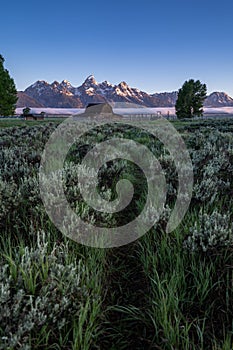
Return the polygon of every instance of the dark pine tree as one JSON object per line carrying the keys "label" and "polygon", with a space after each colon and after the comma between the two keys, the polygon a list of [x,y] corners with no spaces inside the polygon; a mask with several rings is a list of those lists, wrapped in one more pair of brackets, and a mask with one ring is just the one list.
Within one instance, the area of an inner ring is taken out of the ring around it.
{"label": "dark pine tree", "polygon": [[175,106],[177,117],[181,119],[184,118],[191,118],[195,116],[199,117],[203,115],[203,104],[206,97],[207,91],[206,84],[202,84],[199,80],[195,81],[192,79],[189,80],[184,82],[184,83],[181,89],[179,89],[178,94],[177,100]]}
{"label": "dark pine tree", "polygon": [[10,77],[8,70],[4,68],[4,59],[1,54],[0,57],[0,115],[5,116],[9,116],[14,115],[17,101],[18,97],[17,96],[17,92],[13,78]]}

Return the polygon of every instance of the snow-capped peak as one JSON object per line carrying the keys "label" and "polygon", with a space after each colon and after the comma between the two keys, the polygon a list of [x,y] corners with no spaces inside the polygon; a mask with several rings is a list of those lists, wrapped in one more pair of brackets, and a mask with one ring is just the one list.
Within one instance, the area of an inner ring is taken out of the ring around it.
{"label": "snow-capped peak", "polygon": [[61,85],[70,86],[68,87],[72,86],[70,82],[67,80],[63,80],[61,83]]}
{"label": "snow-capped peak", "polygon": [[[39,80],[25,90],[25,94],[35,99],[40,105],[59,106],[84,107],[91,102],[101,102],[105,101],[116,103],[121,103],[128,102],[150,107],[174,107],[177,97],[177,92],[169,92],[149,94],[138,89],[130,87],[124,80],[117,85],[113,85],[106,80],[98,84],[93,75],[89,75],[81,86],[77,87],[73,87],[69,81],[63,80],[60,84],[57,80],[50,84],[43,80]],[[233,99],[224,92],[212,92],[206,99],[204,103],[204,107],[216,107],[233,106]]]}
{"label": "snow-capped peak", "polygon": [[89,84],[98,85],[98,84],[94,76],[95,75],[89,75],[84,82],[84,84]]}
{"label": "snow-capped peak", "polygon": [[99,85],[101,85],[107,87],[113,87],[115,86],[108,81],[106,80],[104,81]]}
{"label": "snow-capped peak", "polygon": [[44,80],[40,80],[36,81],[32,86],[31,84],[31,87],[36,88],[39,86],[44,85],[49,85],[47,84],[49,83]]}
{"label": "snow-capped peak", "polygon": [[205,101],[204,105],[208,107],[214,105],[215,107],[222,106],[233,106],[233,99],[228,95],[224,92],[212,92],[207,98]]}
{"label": "snow-capped peak", "polygon": [[128,84],[124,81],[123,80],[120,84],[119,82],[119,86],[123,88],[128,88]]}

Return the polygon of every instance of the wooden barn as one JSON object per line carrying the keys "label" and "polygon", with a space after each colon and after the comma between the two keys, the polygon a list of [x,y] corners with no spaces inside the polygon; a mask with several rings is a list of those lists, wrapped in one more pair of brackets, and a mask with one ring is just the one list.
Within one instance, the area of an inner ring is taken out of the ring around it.
{"label": "wooden barn", "polygon": [[23,114],[20,116],[24,118],[24,120],[27,120],[40,121],[44,120],[44,115],[38,114],[34,114],[31,113],[27,114],[23,115],[25,114]]}

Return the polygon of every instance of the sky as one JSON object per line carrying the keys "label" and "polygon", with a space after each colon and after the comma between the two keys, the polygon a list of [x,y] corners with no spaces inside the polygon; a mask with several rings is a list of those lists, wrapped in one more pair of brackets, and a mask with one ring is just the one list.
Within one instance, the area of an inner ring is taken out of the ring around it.
{"label": "sky", "polygon": [[5,65],[14,79],[18,90],[23,90],[38,80],[45,80],[49,82],[67,80],[74,86],[80,86],[87,76],[93,74],[98,82],[106,80],[114,84],[125,81],[132,87],[136,87],[149,93],[178,90],[187,79],[198,79],[207,85],[208,93],[215,91],[224,91],[233,97],[233,0],[213,0],[121,0],[115,1],[95,0],[71,0],[67,1],[43,0],[38,1],[30,0],[13,1],[9,0],[1,3],[0,24],[0,53],[5,59]]}

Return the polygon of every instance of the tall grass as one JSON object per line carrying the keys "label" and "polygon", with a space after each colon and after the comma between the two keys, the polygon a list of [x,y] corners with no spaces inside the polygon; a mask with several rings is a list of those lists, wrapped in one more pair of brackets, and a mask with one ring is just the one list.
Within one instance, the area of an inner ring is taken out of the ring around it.
{"label": "tall grass", "polygon": [[[169,183],[167,208],[158,224],[136,242],[122,247],[107,250],[84,247],[63,236],[50,221],[39,198],[37,175],[41,152],[46,141],[55,126],[49,124],[18,128],[3,129],[0,133],[0,254],[0,349],[64,349],[81,350],[98,349],[102,350],[141,349],[189,350],[200,349],[229,350],[233,348],[233,266],[232,229],[230,225],[232,218],[233,154],[232,121],[196,121],[188,123],[176,123],[178,128],[183,134],[193,160],[195,181],[192,203],[182,223],[170,234],[165,234],[166,220],[174,204],[177,182],[174,165],[164,151],[160,159]],[[103,221],[108,225],[129,222],[144,206],[146,195],[146,184],[140,171],[131,165],[126,171],[122,162],[118,164],[113,163],[101,170],[103,191],[111,189],[114,198],[114,187],[118,179],[128,177],[136,187],[135,203],[115,217],[96,215],[96,221]],[[67,183],[67,195],[70,201],[75,200],[73,207],[82,212],[83,205],[76,187],[74,168],[70,168],[70,177]],[[129,128],[126,135],[147,145],[157,155],[161,150],[161,145],[146,135]],[[82,159],[84,142],[73,147],[69,156],[71,164],[75,157]],[[110,129],[88,136],[93,144],[96,137],[101,141],[106,139]],[[119,128],[117,132],[122,135],[124,130]],[[85,207],[87,217],[91,212]],[[230,222],[224,225],[224,217]]]}

